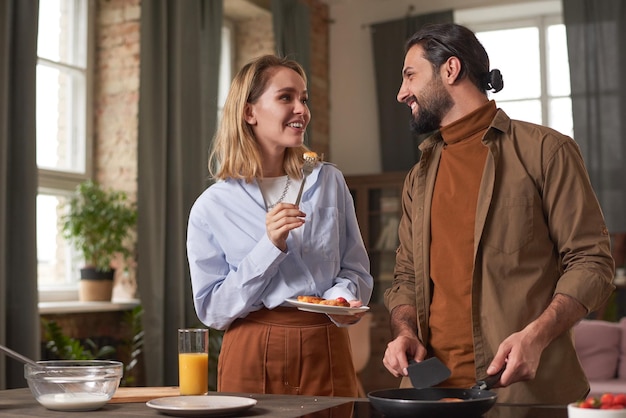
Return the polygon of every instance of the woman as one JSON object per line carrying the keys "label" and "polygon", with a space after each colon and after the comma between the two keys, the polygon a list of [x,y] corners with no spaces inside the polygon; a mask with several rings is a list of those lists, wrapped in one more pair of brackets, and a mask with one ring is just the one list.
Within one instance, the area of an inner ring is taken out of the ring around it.
{"label": "woman", "polygon": [[302,179],[303,154],[309,151],[303,144],[306,127],[310,121],[305,74],[301,66],[294,61],[269,55],[260,57],[243,67],[233,80],[210,156],[209,169],[216,182],[197,199],[190,213],[187,244],[195,308],[200,320],[209,327],[226,330],[218,363],[218,391],[338,396],[358,396],[356,376],[352,363],[346,326],[359,320],[359,316],[321,314],[299,311],[284,301],[302,295],[314,295],[329,299],[344,297],[354,308],[369,302],[373,284],[367,256],[357,222],[352,199],[341,172],[331,164],[320,162],[306,179],[300,205],[294,205]]}

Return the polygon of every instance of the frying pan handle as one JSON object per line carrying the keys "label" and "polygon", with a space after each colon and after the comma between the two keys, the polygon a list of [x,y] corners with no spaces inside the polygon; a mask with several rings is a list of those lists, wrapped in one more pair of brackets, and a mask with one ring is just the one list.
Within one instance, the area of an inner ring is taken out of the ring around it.
{"label": "frying pan handle", "polygon": [[505,370],[506,366],[504,366],[494,375],[487,376],[484,380],[482,380],[478,381],[474,388],[484,390],[489,390],[499,382],[502,375]]}

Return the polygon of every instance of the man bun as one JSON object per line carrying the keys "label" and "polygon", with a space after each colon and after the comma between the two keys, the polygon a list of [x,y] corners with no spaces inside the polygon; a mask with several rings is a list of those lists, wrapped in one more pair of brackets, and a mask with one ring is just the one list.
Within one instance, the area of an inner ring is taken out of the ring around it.
{"label": "man bun", "polygon": [[485,74],[483,82],[485,90],[490,90],[495,93],[503,89],[504,84],[502,75],[499,69],[492,69],[490,72]]}

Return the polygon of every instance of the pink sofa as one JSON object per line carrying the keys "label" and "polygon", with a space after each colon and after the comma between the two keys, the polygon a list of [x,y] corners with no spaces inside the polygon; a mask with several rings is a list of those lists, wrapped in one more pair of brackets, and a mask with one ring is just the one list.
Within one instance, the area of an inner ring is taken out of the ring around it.
{"label": "pink sofa", "polygon": [[592,320],[584,319],[573,327],[575,347],[585,373],[590,383],[591,390],[590,395],[598,396],[604,393],[626,393],[626,318],[622,318],[618,323],[599,320]]}

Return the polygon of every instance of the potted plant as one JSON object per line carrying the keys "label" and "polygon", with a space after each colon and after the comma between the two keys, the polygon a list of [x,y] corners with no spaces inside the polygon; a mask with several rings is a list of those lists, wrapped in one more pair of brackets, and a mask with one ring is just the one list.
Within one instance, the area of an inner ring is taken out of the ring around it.
{"label": "potted plant", "polygon": [[135,204],[130,202],[125,192],[102,188],[97,182],[87,180],[77,186],[75,194],[70,198],[68,211],[62,218],[62,224],[63,235],[83,254],[85,265],[81,270],[81,280],[79,284],[79,300],[97,300],[104,301],[111,300],[114,272],[111,262],[118,254],[126,258],[132,254],[134,232],[137,220],[137,212]]}

